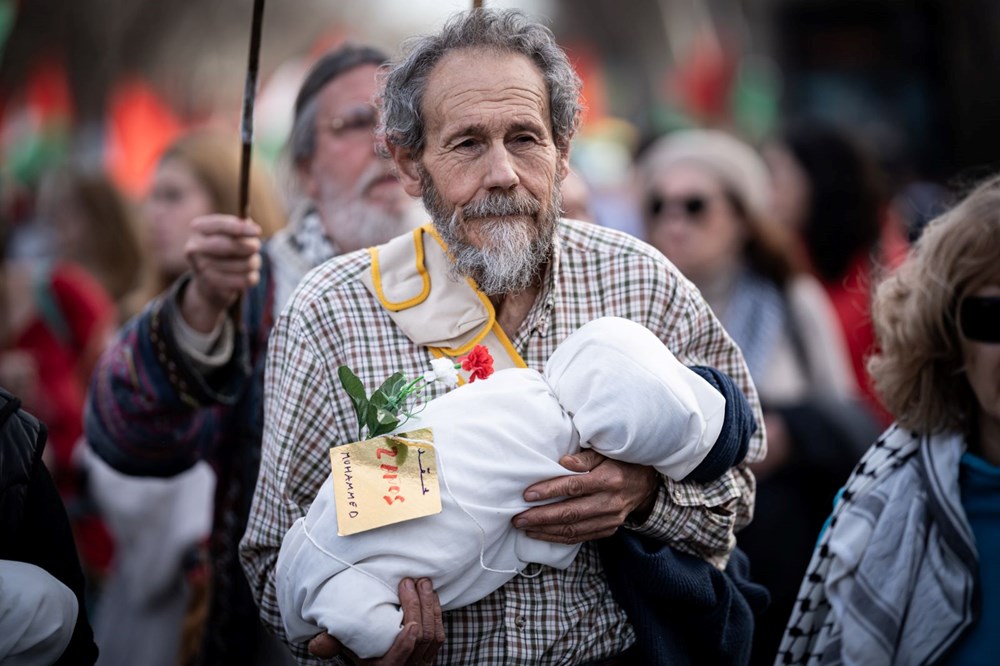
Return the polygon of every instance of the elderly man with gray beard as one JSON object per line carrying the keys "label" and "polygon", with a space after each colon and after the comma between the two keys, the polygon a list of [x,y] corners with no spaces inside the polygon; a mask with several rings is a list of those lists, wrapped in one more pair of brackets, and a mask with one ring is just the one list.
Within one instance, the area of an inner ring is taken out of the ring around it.
{"label": "elderly man with gray beard", "polygon": [[258,613],[238,559],[237,547],[247,520],[260,457],[265,349],[271,326],[298,282],[307,272],[337,254],[380,243],[414,226],[424,215],[419,203],[404,193],[387,160],[374,154],[376,70],[387,60],[383,53],[370,47],[349,44],[323,56],[308,74],[296,99],[289,155],[305,203],[286,227],[261,247],[259,227],[251,221],[218,214],[194,219],[186,253],[192,270],[128,324],[102,357],[95,372],[86,415],[86,437],[96,453],[116,470],[134,476],[175,477],[202,460],[210,462],[218,477],[215,512],[210,547],[210,606],[198,663],[209,664],[277,664],[291,656],[259,623]]}
{"label": "elderly man with gray beard", "polygon": [[[383,76],[380,135],[408,194],[422,197],[433,223],[372,250],[338,257],[305,278],[276,325],[269,348],[265,388],[265,429],[260,474],[241,554],[266,624],[283,635],[275,590],[275,565],[284,534],[308,509],[329,473],[329,448],[358,438],[351,400],[339,387],[337,367],[349,365],[368,387],[375,387],[396,371],[413,378],[428,370],[434,357],[457,357],[480,343],[491,349],[496,367],[542,368],[558,344],[581,325],[602,316],[619,316],[647,326],[684,364],[715,367],[738,383],[760,423],[759,402],[740,353],[693,286],[658,252],[628,235],[560,218],[559,183],[567,175],[570,141],[578,123],[580,81],[549,31],[514,11],[476,10],[452,18],[438,35],[416,39]],[[524,489],[526,502],[545,502],[514,517],[514,526],[535,539],[584,544],[577,558],[564,570],[541,566],[536,577],[516,577],[476,604],[442,613],[426,580],[418,581],[422,607],[404,618],[404,627],[382,663],[537,664],[615,664],[636,640],[635,630],[613,596],[595,541],[625,529],[723,568],[735,545],[734,532],[751,520],[754,481],[744,462],[705,484],[672,481],[649,468],[614,461],[587,450],[560,460],[568,474]],[[302,663],[340,651],[333,638],[321,633],[307,645],[292,646]],[[746,463],[762,459],[764,446],[760,430],[751,438]],[[444,389],[434,383],[425,397],[433,398]]]}

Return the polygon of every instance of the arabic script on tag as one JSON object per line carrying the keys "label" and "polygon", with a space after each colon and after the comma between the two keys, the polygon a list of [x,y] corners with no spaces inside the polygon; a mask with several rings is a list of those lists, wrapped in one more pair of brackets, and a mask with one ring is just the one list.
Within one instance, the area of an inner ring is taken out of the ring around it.
{"label": "arabic script on tag", "polygon": [[441,512],[441,500],[434,451],[432,430],[428,428],[393,436],[387,435],[335,447],[330,452],[339,535],[345,536],[391,524],[435,514]]}

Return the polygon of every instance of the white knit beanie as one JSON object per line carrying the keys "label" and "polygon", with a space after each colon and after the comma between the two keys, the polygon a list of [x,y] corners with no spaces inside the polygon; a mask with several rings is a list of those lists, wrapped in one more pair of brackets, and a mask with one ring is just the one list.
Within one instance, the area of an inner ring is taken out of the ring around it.
{"label": "white knit beanie", "polygon": [[646,184],[653,183],[666,168],[681,163],[694,163],[711,170],[740,201],[750,215],[765,220],[771,215],[771,188],[769,171],[762,159],[754,149],[742,141],[722,131],[716,130],[681,130],[662,137],[652,144],[640,162],[640,171]]}

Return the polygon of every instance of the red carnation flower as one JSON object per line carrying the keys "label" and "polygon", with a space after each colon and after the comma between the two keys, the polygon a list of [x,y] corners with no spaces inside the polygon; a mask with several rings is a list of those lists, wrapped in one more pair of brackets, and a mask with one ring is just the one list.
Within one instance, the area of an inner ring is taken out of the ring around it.
{"label": "red carnation flower", "polygon": [[459,359],[463,370],[470,374],[470,382],[480,379],[485,379],[491,376],[494,372],[493,363],[493,359],[488,349],[482,345],[476,345],[468,355]]}

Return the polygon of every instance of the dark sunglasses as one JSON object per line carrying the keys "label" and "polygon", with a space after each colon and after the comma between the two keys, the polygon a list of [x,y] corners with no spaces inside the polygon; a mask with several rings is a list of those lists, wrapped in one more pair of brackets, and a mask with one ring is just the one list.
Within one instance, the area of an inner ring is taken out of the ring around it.
{"label": "dark sunglasses", "polygon": [[962,333],[966,339],[986,343],[1000,344],[1000,296],[976,296],[965,298],[960,305],[959,319]]}
{"label": "dark sunglasses", "polygon": [[694,221],[698,220],[707,212],[709,204],[709,198],[702,195],[691,195],[686,197],[670,198],[655,193],[648,199],[646,211],[652,220],[668,213],[682,216]]}

